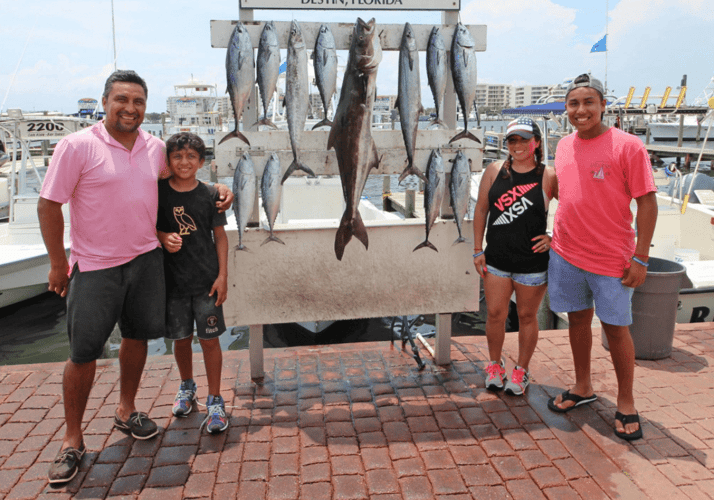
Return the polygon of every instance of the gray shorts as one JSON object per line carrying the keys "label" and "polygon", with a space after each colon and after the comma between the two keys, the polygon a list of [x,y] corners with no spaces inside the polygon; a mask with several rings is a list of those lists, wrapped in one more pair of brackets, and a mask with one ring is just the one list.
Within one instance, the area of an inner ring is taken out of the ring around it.
{"label": "gray shorts", "polygon": [[73,269],[69,280],[67,300],[67,330],[70,341],[70,360],[79,364],[94,361],[102,355],[104,346],[114,328],[115,324],[119,322],[122,338],[145,340],[161,338],[164,334],[165,300],[165,287],[162,249],[158,248],[139,256],[122,265],[106,269],[81,272],[76,264]]}
{"label": "gray shorts", "polygon": [[166,313],[166,338],[172,340],[179,340],[193,336],[195,322],[198,339],[208,340],[218,337],[226,330],[222,306],[216,306],[216,294],[209,296],[207,291],[190,296],[167,296]]}

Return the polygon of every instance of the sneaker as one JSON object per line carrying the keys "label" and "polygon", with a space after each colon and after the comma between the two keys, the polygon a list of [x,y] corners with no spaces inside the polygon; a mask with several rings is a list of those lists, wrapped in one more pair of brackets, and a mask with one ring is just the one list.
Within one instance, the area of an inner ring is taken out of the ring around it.
{"label": "sneaker", "polygon": [[209,395],[207,399],[206,408],[207,406],[207,416],[202,425],[206,423],[206,431],[212,434],[222,432],[228,427],[229,421],[225,413],[225,405],[222,397]]}
{"label": "sneaker", "polygon": [[193,402],[196,398],[196,393],[197,387],[193,379],[188,379],[182,381],[176,396],[172,410],[173,415],[180,417],[186,417],[191,411],[193,406]]}
{"label": "sneaker", "polygon": [[71,447],[66,448],[61,450],[50,467],[48,474],[49,484],[55,484],[68,482],[74,478],[78,471],[80,462],[86,450],[83,441],[78,450]]}
{"label": "sneaker", "polygon": [[492,390],[499,390],[503,389],[504,385],[505,373],[505,368],[503,360],[499,363],[495,362],[491,362],[486,368],[486,372],[487,376],[485,385],[487,389]]}
{"label": "sneaker", "polygon": [[122,421],[115,413],[114,424],[115,427],[132,435],[135,439],[144,440],[152,438],[158,434],[158,429],[155,423],[150,419],[146,413],[142,412],[133,412],[127,421]]}
{"label": "sneaker", "polygon": [[528,372],[523,368],[517,365],[512,372],[511,379],[507,381],[505,388],[505,392],[511,395],[523,395],[530,382],[529,381],[530,377]]}

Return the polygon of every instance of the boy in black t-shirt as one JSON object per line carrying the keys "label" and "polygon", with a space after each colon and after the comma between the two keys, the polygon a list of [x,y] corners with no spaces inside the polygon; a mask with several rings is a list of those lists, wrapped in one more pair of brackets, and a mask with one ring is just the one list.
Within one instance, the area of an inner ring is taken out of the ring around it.
{"label": "boy in black t-shirt", "polygon": [[222,353],[218,338],[226,329],[221,305],[227,298],[227,264],[228,244],[224,226],[227,218],[216,210],[217,190],[196,180],[196,173],[203,164],[205,157],[205,144],[196,134],[180,133],[170,137],[166,143],[168,164],[173,175],[169,179],[159,181],[159,211],[157,221],[157,233],[164,250],[167,297],[166,310],[166,337],[174,341],[174,354],[182,381],[172,409],[174,416],[185,416],[189,414],[196,396],[196,385],[193,379],[192,360],[192,344],[194,320],[203,353],[208,385],[206,428],[209,433],[221,432],[228,427],[225,405],[220,393]]}

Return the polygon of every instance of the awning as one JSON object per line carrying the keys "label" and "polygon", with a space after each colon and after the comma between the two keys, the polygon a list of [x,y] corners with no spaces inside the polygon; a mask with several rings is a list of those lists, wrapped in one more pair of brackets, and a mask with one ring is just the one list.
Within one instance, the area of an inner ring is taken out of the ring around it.
{"label": "awning", "polygon": [[522,115],[529,115],[546,116],[552,113],[555,115],[562,115],[565,111],[565,102],[552,102],[545,104],[539,104],[515,108],[502,109],[502,115],[511,115],[515,116]]}

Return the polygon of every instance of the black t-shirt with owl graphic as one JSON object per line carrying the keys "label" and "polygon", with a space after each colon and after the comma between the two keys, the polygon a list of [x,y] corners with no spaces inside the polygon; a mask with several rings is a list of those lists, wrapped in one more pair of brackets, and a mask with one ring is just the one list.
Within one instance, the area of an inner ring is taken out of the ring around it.
{"label": "black t-shirt with owl graphic", "polygon": [[160,180],[158,184],[159,206],[157,221],[157,230],[169,233],[178,233],[182,239],[181,249],[175,253],[170,253],[164,250],[164,263],[167,293],[171,296],[187,296],[209,291],[218,275],[219,265],[213,235],[213,227],[226,225],[226,213],[219,213],[215,205],[219,195],[215,188],[200,182],[196,188],[187,192],[178,192],[171,187],[168,180]]}

